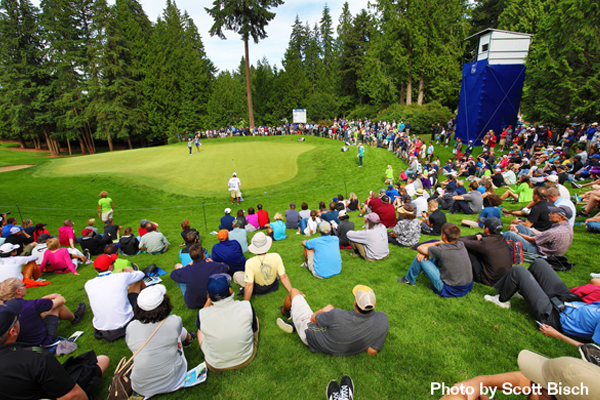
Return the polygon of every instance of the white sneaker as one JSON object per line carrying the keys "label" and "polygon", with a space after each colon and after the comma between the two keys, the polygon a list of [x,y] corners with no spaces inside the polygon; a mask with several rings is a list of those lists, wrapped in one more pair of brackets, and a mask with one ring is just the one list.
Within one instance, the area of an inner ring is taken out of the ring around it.
{"label": "white sneaker", "polygon": [[590,276],[595,279],[600,279],[600,273],[590,273]]}
{"label": "white sneaker", "polygon": [[509,301],[505,302],[501,302],[499,299],[499,295],[494,296],[486,295],[485,294],[484,299],[487,301],[494,303],[499,306],[506,309],[510,309],[511,307],[511,305]]}
{"label": "white sneaker", "polygon": [[517,292],[512,296],[515,298],[524,300],[524,297],[519,293],[521,292]]}
{"label": "white sneaker", "polygon": [[277,318],[277,320],[276,322],[278,327],[282,330],[287,333],[293,333],[295,329],[293,323],[284,321],[282,318]]}
{"label": "white sneaker", "polygon": [[301,234],[298,230],[296,233],[296,235],[300,235]]}
{"label": "white sneaker", "polygon": [[304,261],[301,265],[301,267],[306,268],[308,267],[307,263],[305,262]]}

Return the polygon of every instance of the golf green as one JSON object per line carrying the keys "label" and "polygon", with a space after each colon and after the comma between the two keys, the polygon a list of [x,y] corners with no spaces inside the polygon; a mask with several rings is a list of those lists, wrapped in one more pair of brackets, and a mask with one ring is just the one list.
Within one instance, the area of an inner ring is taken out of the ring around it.
{"label": "golf green", "polygon": [[191,196],[211,196],[226,193],[228,180],[235,170],[242,182],[242,190],[262,187],[287,181],[295,177],[298,172],[297,158],[300,154],[313,150],[314,146],[298,142],[286,143],[269,141],[218,143],[206,141],[198,153],[194,145],[191,157],[186,144],[97,154],[92,156],[65,158],[49,162],[35,172],[36,177],[70,177],[86,175],[96,175],[126,179],[161,190]]}

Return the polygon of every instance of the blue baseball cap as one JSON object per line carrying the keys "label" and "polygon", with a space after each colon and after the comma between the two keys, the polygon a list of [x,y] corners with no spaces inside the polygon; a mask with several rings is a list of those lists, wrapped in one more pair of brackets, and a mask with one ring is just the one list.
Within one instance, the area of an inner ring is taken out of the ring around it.
{"label": "blue baseball cap", "polygon": [[230,285],[231,279],[230,275],[223,273],[214,274],[209,277],[207,285],[207,291],[212,301],[218,301],[225,298],[230,296]]}

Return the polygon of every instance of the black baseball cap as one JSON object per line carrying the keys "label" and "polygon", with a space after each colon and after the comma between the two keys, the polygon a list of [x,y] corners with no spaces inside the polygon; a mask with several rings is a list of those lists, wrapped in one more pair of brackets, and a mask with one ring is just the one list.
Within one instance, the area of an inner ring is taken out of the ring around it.
{"label": "black baseball cap", "polygon": [[13,299],[6,302],[0,305],[0,336],[4,335],[14,324],[17,317],[18,317],[22,307],[21,303],[17,300]]}
{"label": "black baseball cap", "polygon": [[499,233],[503,230],[503,225],[502,221],[498,218],[494,217],[488,217],[486,218],[480,218],[479,223],[480,221],[483,225],[489,229],[491,233]]}

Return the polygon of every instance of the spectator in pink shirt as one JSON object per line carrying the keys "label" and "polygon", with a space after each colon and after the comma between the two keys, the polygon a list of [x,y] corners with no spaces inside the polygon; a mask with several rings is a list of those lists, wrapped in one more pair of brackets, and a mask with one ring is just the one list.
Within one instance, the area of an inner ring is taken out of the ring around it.
{"label": "spectator in pink shirt", "polygon": [[75,264],[72,262],[72,258],[80,259],[83,263],[89,261],[86,257],[74,254],[70,254],[66,248],[59,248],[59,241],[55,238],[51,238],[46,242],[47,246],[47,249],[44,253],[42,261],[39,268],[41,272],[49,264],[54,272],[59,273],[65,273],[70,272],[76,275],[78,275]]}
{"label": "spectator in pink shirt", "polygon": [[64,220],[64,225],[59,228],[59,235],[58,240],[61,246],[69,246],[74,249],[75,247],[75,236],[74,231],[72,227],[74,224],[71,219]]}

